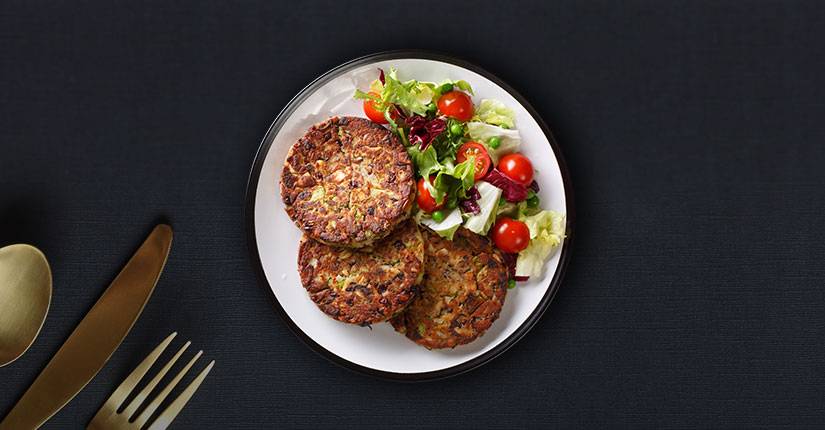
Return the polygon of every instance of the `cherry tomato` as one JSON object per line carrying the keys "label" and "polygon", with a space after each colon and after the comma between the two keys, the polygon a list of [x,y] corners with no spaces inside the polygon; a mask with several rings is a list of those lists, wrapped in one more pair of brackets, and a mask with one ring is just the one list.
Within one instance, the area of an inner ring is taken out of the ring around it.
{"label": "cherry tomato", "polygon": [[480,143],[471,141],[463,144],[458,150],[456,154],[456,161],[459,163],[466,161],[469,157],[474,157],[474,179],[478,180],[486,175],[492,162],[486,148]]}
{"label": "cherry tomato", "polygon": [[[444,207],[444,203],[437,204],[435,200],[425,186],[424,178],[418,179],[417,188],[417,203],[420,209],[428,213],[438,210]],[[434,181],[434,176],[429,179]]]}
{"label": "cherry tomato", "polygon": [[448,117],[451,117],[463,122],[469,121],[472,118],[474,110],[472,102],[469,96],[465,92],[453,90],[444,94],[438,99],[437,104],[438,110]]}
{"label": "cherry tomato", "polygon": [[492,240],[499,249],[509,253],[517,253],[523,250],[529,245],[530,235],[527,225],[523,222],[506,217],[502,217],[497,221],[492,230]]}
{"label": "cherry tomato", "polygon": [[523,185],[528,186],[533,180],[534,172],[532,164],[528,158],[518,153],[505,155],[501,158],[498,165],[498,170],[511,179]]}
{"label": "cherry tomato", "polygon": [[[379,124],[384,124],[389,123],[385,117],[383,112],[375,108],[375,101],[369,99],[364,101],[363,105],[363,109],[367,117],[372,121]],[[378,93],[374,92],[370,92],[369,94],[376,97],[381,97]]]}

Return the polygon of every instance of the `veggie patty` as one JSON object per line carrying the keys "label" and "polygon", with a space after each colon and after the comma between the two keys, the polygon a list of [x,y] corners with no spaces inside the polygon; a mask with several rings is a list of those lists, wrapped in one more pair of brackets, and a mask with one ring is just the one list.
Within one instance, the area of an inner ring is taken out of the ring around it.
{"label": "veggie patty", "polygon": [[312,300],[327,315],[342,322],[364,325],[385,321],[407,307],[414,299],[422,276],[425,256],[423,238],[415,222],[409,219],[389,236],[368,249],[356,250],[326,245],[304,236],[300,245],[298,263],[301,280]]}
{"label": "veggie patty", "polygon": [[424,227],[423,232],[425,242],[426,266],[419,296],[404,312],[390,320],[395,329],[417,343],[430,349],[450,348],[471,342],[483,334],[499,316],[506,295],[508,279],[508,270],[499,251],[495,249],[486,237],[475,234],[464,228],[459,228],[452,241],[443,238]]}
{"label": "veggie patty", "polygon": [[310,238],[332,245],[356,248],[367,246],[385,237],[409,216],[415,192],[415,184],[411,159],[398,138],[385,128],[366,119],[351,117],[333,117],[312,127],[289,150],[281,176],[280,191],[288,215]]}

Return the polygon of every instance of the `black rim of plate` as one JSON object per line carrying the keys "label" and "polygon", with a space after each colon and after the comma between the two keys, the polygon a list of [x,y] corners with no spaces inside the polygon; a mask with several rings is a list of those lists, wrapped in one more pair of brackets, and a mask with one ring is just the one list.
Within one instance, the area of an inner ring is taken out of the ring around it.
{"label": "black rim of plate", "polygon": [[[548,126],[524,97],[500,79],[478,66],[450,55],[422,50],[397,50],[376,53],[351,60],[332,69],[318,77],[298,93],[279,114],[270,126],[257,151],[248,180],[245,199],[245,221],[247,229],[248,250],[261,286],[266,288],[277,311],[295,335],[315,351],[330,361],[347,369],[378,378],[400,381],[430,381],[459,375],[484,365],[508,350],[534,326],[549,306],[557,292],[565,273],[571,254],[575,216],[572,187],[569,172],[561,151]],[[297,106],[318,88],[342,72],[370,63],[397,59],[418,59],[438,61],[462,67],[482,75],[508,92],[528,111],[546,135],[560,168],[566,199],[566,219],[567,237],[562,245],[559,265],[544,296],[528,318],[511,335],[487,352],[460,364],[440,370],[417,373],[396,373],[374,369],[351,362],[323,347],[307,335],[288,315],[277,299],[264,272],[257,245],[255,230],[255,199],[263,163],[276,135]]]}

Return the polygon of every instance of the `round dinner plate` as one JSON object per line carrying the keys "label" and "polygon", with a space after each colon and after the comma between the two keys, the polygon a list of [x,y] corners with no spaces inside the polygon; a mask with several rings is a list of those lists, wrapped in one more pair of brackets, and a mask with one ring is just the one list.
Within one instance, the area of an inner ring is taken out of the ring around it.
{"label": "round dinner plate", "polygon": [[[313,349],[337,364],[371,375],[400,380],[427,380],[451,376],[476,368],[501,354],[527,333],[545,311],[558,289],[569,257],[574,217],[571,186],[565,163],[549,129],[525,99],[493,75],[472,64],[444,55],[418,51],[392,51],[359,58],[339,66],[322,75],[295,96],[272,123],[259,148],[251,171],[246,193],[246,224],[251,257],[261,282],[273,294],[276,309],[295,333]],[[508,292],[500,317],[484,335],[472,343],[447,350],[427,350],[394,331],[388,322],[365,327],[341,323],[327,316],[316,307],[301,284],[297,267],[297,255],[301,233],[285,212],[279,189],[280,175],[288,149],[311,126],[332,116],[364,116],[361,102],[351,98],[356,88],[365,89],[378,75],[379,69],[398,69],[399,78],[439,82],[447,79],[468,81],[475,91],[474,102],[486,98],[499,100],[516,112],[516,126],[522,138],[521,151],[532,160],[541,190],[539,194],[543,208],[567,212],[567,237],[562,246],[545,265],[543,275],[529,279]]]}

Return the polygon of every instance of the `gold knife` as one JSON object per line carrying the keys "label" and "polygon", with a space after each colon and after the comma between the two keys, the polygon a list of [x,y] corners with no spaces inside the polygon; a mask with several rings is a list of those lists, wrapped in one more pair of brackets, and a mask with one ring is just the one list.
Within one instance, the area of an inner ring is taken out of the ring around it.
{"label": "gold knife", "polygon": [[96,303],[90,310],[6,417],[0,424],[0,430],[21,430],[36,429],[63,407],[92,380],[105,364],[127,335],[146,304],[161,274],[171,246],[172,230],[169,225],[161,224],[156,226],[147,238]]}

